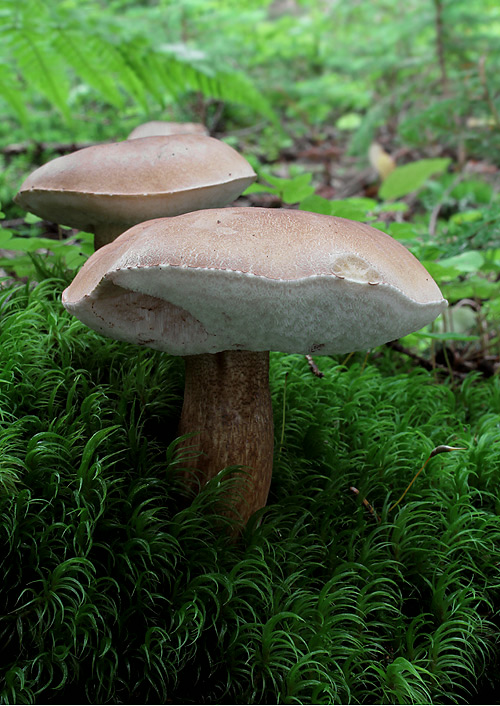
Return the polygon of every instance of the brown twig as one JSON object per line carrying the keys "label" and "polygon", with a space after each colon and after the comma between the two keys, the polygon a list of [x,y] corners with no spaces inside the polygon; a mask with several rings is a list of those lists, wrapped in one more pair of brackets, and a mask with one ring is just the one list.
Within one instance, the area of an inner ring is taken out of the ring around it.
{"label": "brown twig", "polygon": [[318,367],[314,361],[311,355],[307,354],[306,353],[305,357],[308,364],[312,372],[316,377],[320,378],[324,377],[324,372],[320,371]]}
{"label": "brown twig", "polygon": [[405,347],[397,341],[392,341],[385,344],[390,348],[409,357],[420,365],[420,366],[429,371],[433,371],[437,367],[443,367],[445,370],[444,366],[434,365],[428,360],[420,356],[409,349]]}
{"label": "brown twig", "polygon": [[[362,502],[369,511],[375,518],[378,523],[380,523],[381,519],[376,512],[372,505],[368,502],[366,498],[362,498]],[[350,489],[355,495],[359,495],[359,490],[351,485]]]}

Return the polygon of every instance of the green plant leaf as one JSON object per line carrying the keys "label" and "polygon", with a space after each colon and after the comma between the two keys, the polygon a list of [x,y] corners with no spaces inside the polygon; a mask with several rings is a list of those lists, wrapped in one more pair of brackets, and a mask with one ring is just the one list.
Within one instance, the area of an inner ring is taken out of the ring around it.
{"label": "green plant leaf", "polygon": [[34,224],[42,222],[43,219],[36,215],[32,213],[28,212],[24,217],[24,221],[28,224]]}
{"label": "green plant leaf", "polygon": [[299,206],[300,210],[308,211],[325,215],[332,215],[332,202],[329,200],[314,194],[308,196],[300,202]]}
{"label": "green plant leaf", "polygon": [[301,202],[305,199],[311,197],[314,192],[314,188],[311,184],[312,174],[310,173],[300,174],[291,178],[285,178],[277,177],[262,170],[260,176],[267,181],[272,186],[267,186],[263,184],[252,184],[247,188],[246,193],[262,193],[262,192],[274,194],[287,204],[293,204]]}
{"label": "green plant leaf", "polygon": [[401,240],[410,240],[416,238],[416,230],[413,224],[409,223],[404,223],[394,222],[389,225],[387,231],[390,235],[396,239]]}
{"label": "green plant leaf", "polygon": [[425,159],[416,161],[396,168],[383,182],[378,193],[381,199],[396,199],[407,195],[421,188],[432,175],[445,171],[449,165],[451,160],[447,158],[439,159]]}
{"label": "green plant leaf", "polygon": [[374,221],[376,217],[368,215],[368,211],[372,210],[376,207],[376,203],[374,200],[367,198],[348,198],[350,199],[338,200],[333,200],[331,213],[335,216],[357,221]]}
{"label": "green plant leaf", "polygon": [[465,273],[476,272],[481,269],[485,261],[484,255],[478,251],[467,251],[451,257],[442,259],[438,263],[441,267],[448,268],[452,268],[461,273]]}
{"label": "green plant leaf", "polygon": [[332,215],[357,221],[364,222],[372,221],[376,218],[368,213],[376,208],[377,204],[373,199],[365,198],[350,198],[342,200],[328,200],[317,195],[313,194],[300,202],[299,209],[327,215]]}

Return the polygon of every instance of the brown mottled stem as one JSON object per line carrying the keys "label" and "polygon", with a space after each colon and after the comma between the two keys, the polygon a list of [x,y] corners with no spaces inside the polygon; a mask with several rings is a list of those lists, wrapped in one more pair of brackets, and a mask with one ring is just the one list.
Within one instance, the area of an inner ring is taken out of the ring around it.
{"label": "brown mottled stem", "polygon": [[230,500],[238,516],[244,524],[254,512],[266,504],[272,474],[274,438],[272,408],[269,387],[269,352],[226,351],[214,354],[203,354],[185,357],[186,373],[184,401],[178,433],[200,432],[185,442],[193,452],[203,452],[193,458],[197,478],[202,484],[216,475],[220,470],[233,465],[244,466],[247,474],[242,476],[242,482]]}

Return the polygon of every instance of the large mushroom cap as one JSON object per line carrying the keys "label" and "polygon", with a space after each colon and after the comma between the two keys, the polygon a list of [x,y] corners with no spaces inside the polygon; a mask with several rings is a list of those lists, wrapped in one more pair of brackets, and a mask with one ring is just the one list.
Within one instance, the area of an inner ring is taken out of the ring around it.
{"label": "large mushroom cap", "polygon": [[51,221],[92,232],[104,224],[123,224],[123,230],[143,221],[164,216],[173,216],[193,210],[227,205],[239,196],[257,177],[248,162],[230,146],[214,138],[197,135],[174,135],[147,137],[115,143],[92,146],[55,159],[34,171],[24,182],[15,200],[23,208]]}
{"label": "large mushroom cap", "polygon": [[198,123],[189,122],[183,123],[163,121],[149,121],[138,126],[132,130],[127,139],[136,139],[149,136],[162,135],[195,134],[207,136],[209,132],[205,125]]}
{"label": "large mushroom cap", "polygon": [[179,356],[233,350],[263,351],[276,350],[292,353],[334,354],[367,349],[418,330],[445,310],[447,304],[429,273],[405,247],[384,233],[358,222],[300,211],[251,208],[228,208],[194,212],[169,219],[159,219],[134,227],[90,257],[63,295],[63,305],[91,328],[111,337],[160,349]]}

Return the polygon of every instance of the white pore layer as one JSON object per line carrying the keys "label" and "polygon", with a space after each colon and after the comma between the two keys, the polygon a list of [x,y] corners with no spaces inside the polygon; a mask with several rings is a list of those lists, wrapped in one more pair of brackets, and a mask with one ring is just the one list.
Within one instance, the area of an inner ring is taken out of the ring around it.
{"label": "white pore layer", "polygon": [[423,304],[413,301],[393,286],[382,283],[372,284],[332,275],[317,275],[295,280],[276,280],[241,272],[163,265],[150,268],[145,267],[120,269],[110,272],[93,293],[66,307],[90,327],[118,339],[145,345],[176,355],[189,355],[227,350],[245,350],[254,351],[277,350],[288,353],[327,355],[366,349],[403,336],[424,326],[441,313],[446,306],[445,300]]}

